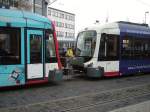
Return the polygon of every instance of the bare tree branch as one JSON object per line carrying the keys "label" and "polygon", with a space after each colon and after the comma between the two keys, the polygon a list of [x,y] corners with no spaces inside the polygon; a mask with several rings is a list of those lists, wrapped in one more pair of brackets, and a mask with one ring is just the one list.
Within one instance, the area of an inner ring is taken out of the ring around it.
{"label": "bare tree branch", "polygon": [[32,3],[26,0],[19,0],[18,3],[18,9],[23,9],[24,10],[31,11],[33,6],[32,7]]}

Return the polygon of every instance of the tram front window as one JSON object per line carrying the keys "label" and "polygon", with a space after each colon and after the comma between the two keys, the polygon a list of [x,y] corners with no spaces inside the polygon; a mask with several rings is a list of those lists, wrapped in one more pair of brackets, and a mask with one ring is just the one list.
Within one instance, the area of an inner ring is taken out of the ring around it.
{"label": "tram front window", "polygon": [[46,37],[47,35],[46,40],[46,60],[47,64],[49,62],[56,62],[57,61],[56,58],[56,54],[55,45],[53,37],[53,34],[51,33],[47,33]]}
{"label": "tram front window", "polygon": [[96,38],[97,34],[96,31],[92,31],[94,30],[90,31],[84,31],[79,33],[77,39],[77,43],[76,56],[79,56],[92,57],[94,53],[96,42]]}

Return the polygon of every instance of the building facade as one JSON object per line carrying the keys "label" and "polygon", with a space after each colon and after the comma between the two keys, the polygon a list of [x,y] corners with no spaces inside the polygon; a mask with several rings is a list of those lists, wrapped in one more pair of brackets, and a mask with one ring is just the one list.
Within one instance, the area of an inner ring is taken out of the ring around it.
{"label": "building facade", "polygon": [[56,32],[59,43],[60,50],[61,49],[65,47],[66,47],[66,48],[75,46],[75,14],[64,11],[57,9],[49,7],[48,8],[48,16],[54,23],[56,27]]}
{"label": "building facade", "polygon": [[29,11],[40,14],[40,15],[47,16],[47,8],[49,1],[50,0],[0,0],[0,8],[15,9],[19,9]]}

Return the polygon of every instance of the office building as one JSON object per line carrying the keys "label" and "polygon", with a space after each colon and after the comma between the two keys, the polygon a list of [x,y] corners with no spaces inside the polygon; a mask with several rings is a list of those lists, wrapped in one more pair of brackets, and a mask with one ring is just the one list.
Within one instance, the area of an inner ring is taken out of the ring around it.
{"label": "office building", "polygon": [[48,16],[54,23],[56,27],[56,32],[59,43],[60,48],[67,47],[67,48],[70,47],[75,46],[75,14],[68,12],[53,8],[49,7],[48,8]]}

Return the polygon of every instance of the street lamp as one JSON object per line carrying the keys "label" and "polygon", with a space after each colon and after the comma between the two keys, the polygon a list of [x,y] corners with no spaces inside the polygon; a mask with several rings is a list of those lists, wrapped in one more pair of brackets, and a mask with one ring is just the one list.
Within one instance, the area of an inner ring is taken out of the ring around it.
{"label": "street lamp", "polygon": [[147,16],[146,18],[147,14],[149,14],[149,11],[146,11],[145,14],[145,23],[146,25],[146,20]]}

